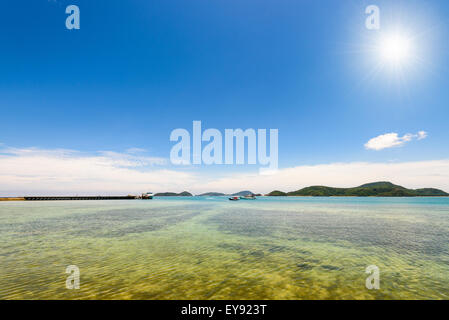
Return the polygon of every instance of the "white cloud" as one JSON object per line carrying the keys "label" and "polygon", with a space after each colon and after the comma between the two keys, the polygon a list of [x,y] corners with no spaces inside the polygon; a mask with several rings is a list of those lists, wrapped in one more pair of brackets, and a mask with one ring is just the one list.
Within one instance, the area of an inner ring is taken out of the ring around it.
{"label": "white cloud", "polygon": [[428,135],[426,131],[419,131],[417,135],[417,139],[420,140],[427,138]]}
{"label": "white cloud", "polygon": [[0,150],[0,192],[1,196],[12,195],[41,194],[123,194],[165,189],[181,189],[179,181],[186,183],[193,180],[191,173],[178,172],[153,166],[167,163],[165,159],[133,155],[125,153],[107,152],[101,152],[94,154],[87,154],[71,150],[45,150],[34,148],[8,148]]}
{"label": "white cloud", "polygon": [[435,160],[433,161],[382,163],[359,162],[307,165],[281,169],[272,175],[246,174],[237,174],[217,179],[211,179],[201,184],[201,191],[221,190],[227,192],[234,192],[238,189],[265,193],[273,190],[292,191],[308,186],[317,185],[322,185],[338,187],[354,187],[365,183],[379,181],[389,181],[410,188],[436,187],[449,192],[449,160]]}
{"label": "white cloud", "polygon": [[413,162],[374,163],[365,162],[336,163],[313,165],[306,165],[282,169],[270,175],[260,175],[255,168],[253,173],[233,173],[227,174],[207,173],[197,170],[193,167],[175,167],[176,169],[168,169],[154,165],[164,163],[163,159],[139,156],[127,153],[101,152],[94,154],[87,154],[72,150],[43,150],[35,148],[20,149],[12,148],[0,149],[0,196],[41,195],[61,195],[76,194],[83,195],[134,194],[150,191],[156,192],[167,191],[179,192],[185,190],[198,194],[203,192],[214,191],[230,193],[242,190],[265,193],[275,190],[291,191],[312,185],[325,185],[339,187],[350,187],[376,181],[389,181],[410,188],[434,187],[449,191],[449,159]]}
{"label": "white cloud", "polygon": [[389,148],[401,146],[410,141],[414,139],[421,140],[427,138],[427,132],[423,131],[420,131],[416,134],[406,134],[401,137],[396,133],[389,133],[381,135],[371,139],[365,144],[365,148],[369,150],[374,150],[378,151]]}

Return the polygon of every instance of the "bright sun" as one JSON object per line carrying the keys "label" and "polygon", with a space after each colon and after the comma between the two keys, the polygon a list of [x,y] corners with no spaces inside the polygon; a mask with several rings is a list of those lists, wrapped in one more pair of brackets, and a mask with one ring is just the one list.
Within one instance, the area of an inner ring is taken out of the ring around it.
{"label": "bright sun", "polygon": [[379,47],[380,52],[382,60],[386,63],[390,64],[394,66],[402,66],[408,63],[411,57],[412,48],[410,39],[407,36],[397,33],[386,36],[382,38]]}

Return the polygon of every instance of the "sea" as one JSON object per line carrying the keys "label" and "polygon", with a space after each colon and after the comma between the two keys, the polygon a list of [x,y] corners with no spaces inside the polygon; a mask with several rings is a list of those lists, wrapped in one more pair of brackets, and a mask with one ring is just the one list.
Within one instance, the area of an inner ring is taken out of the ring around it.
{"label": "sea", "polygon": [[[229,201],[226,197],[161,197],[150,200],[73,201],[34,201],[0,202],[0,299],[280,299],[284,300],[319,299],[449,299],[449,198],[260,197],[256,200]],[[366,284],[373,281],[373,270],[377,270],[378,288]],[[80,280],[78,289],[72,285],[75,277]]]}

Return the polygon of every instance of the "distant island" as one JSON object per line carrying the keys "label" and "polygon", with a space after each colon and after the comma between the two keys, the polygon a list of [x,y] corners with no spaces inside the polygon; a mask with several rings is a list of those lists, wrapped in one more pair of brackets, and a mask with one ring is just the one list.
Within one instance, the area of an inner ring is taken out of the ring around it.
{"label": "distant island", "polygon": [[154,196],[184,196],[189,197],[193,196],[192,194],[186,191],[184,191],[180,193],[169,192],[165,192],[159,193],[154,194]]}
{"label": "distant island", "polygon": [[254,193],[250,191],[246,190],[245,191],[241,191],[233,194],[230,195],[232,196],[244,196],[253,195]]}
{"label": "distant island", "polygon": [[197,196],[226,196],[226,194],[217,192],[206,192],[208,193],[204,193]]}
{"label": "distant island", "polygon": [[449,194],[441,190],[433,188],[410,189],[388,182],[374,182],[351,188],[338,188],[323,186],[313,186],[290,192],[284,192],[276,190],[265,195],[268,196],[318,196],[323,197],[338,196],[375,197],[422,197],[427,196],[432,197],[445,196],[449,196]]}
{"label": "distant island", "polygon": [[[265,195],[273,197],[280,196],[302,196],[325,197],[382,197],[447,197],[449,194],[439,189],[433,188],[409,189],[392,183],[390,182],[382,181],[380,182],[368,183],[357,187],[349,188],[340,188],[324,186],[310,186],[296,191],[286,192],[275,190]],[[261,196],[261,195],[248,190],[246,190],[230,194],[218,192],[208,192],[197,195],[198,196],[208,196],[212,197],[225,196],[242,197],[250,195]],[[194,196],[190,192],[184,191],[180,193],[170,192],[155,193],[154,197],[190,197]]]}

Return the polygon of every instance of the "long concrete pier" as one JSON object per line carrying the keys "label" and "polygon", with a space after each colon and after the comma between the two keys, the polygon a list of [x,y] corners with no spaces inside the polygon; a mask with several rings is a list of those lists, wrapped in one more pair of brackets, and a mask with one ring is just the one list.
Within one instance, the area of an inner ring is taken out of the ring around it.
{"label": "long concrete pier", "polygon": [[0,198],[0,201],[44,201],[67,200],[132,200],[136,199],[136,196],[129,195],[127,196],[37,196],[15,197],[10,197]]}

